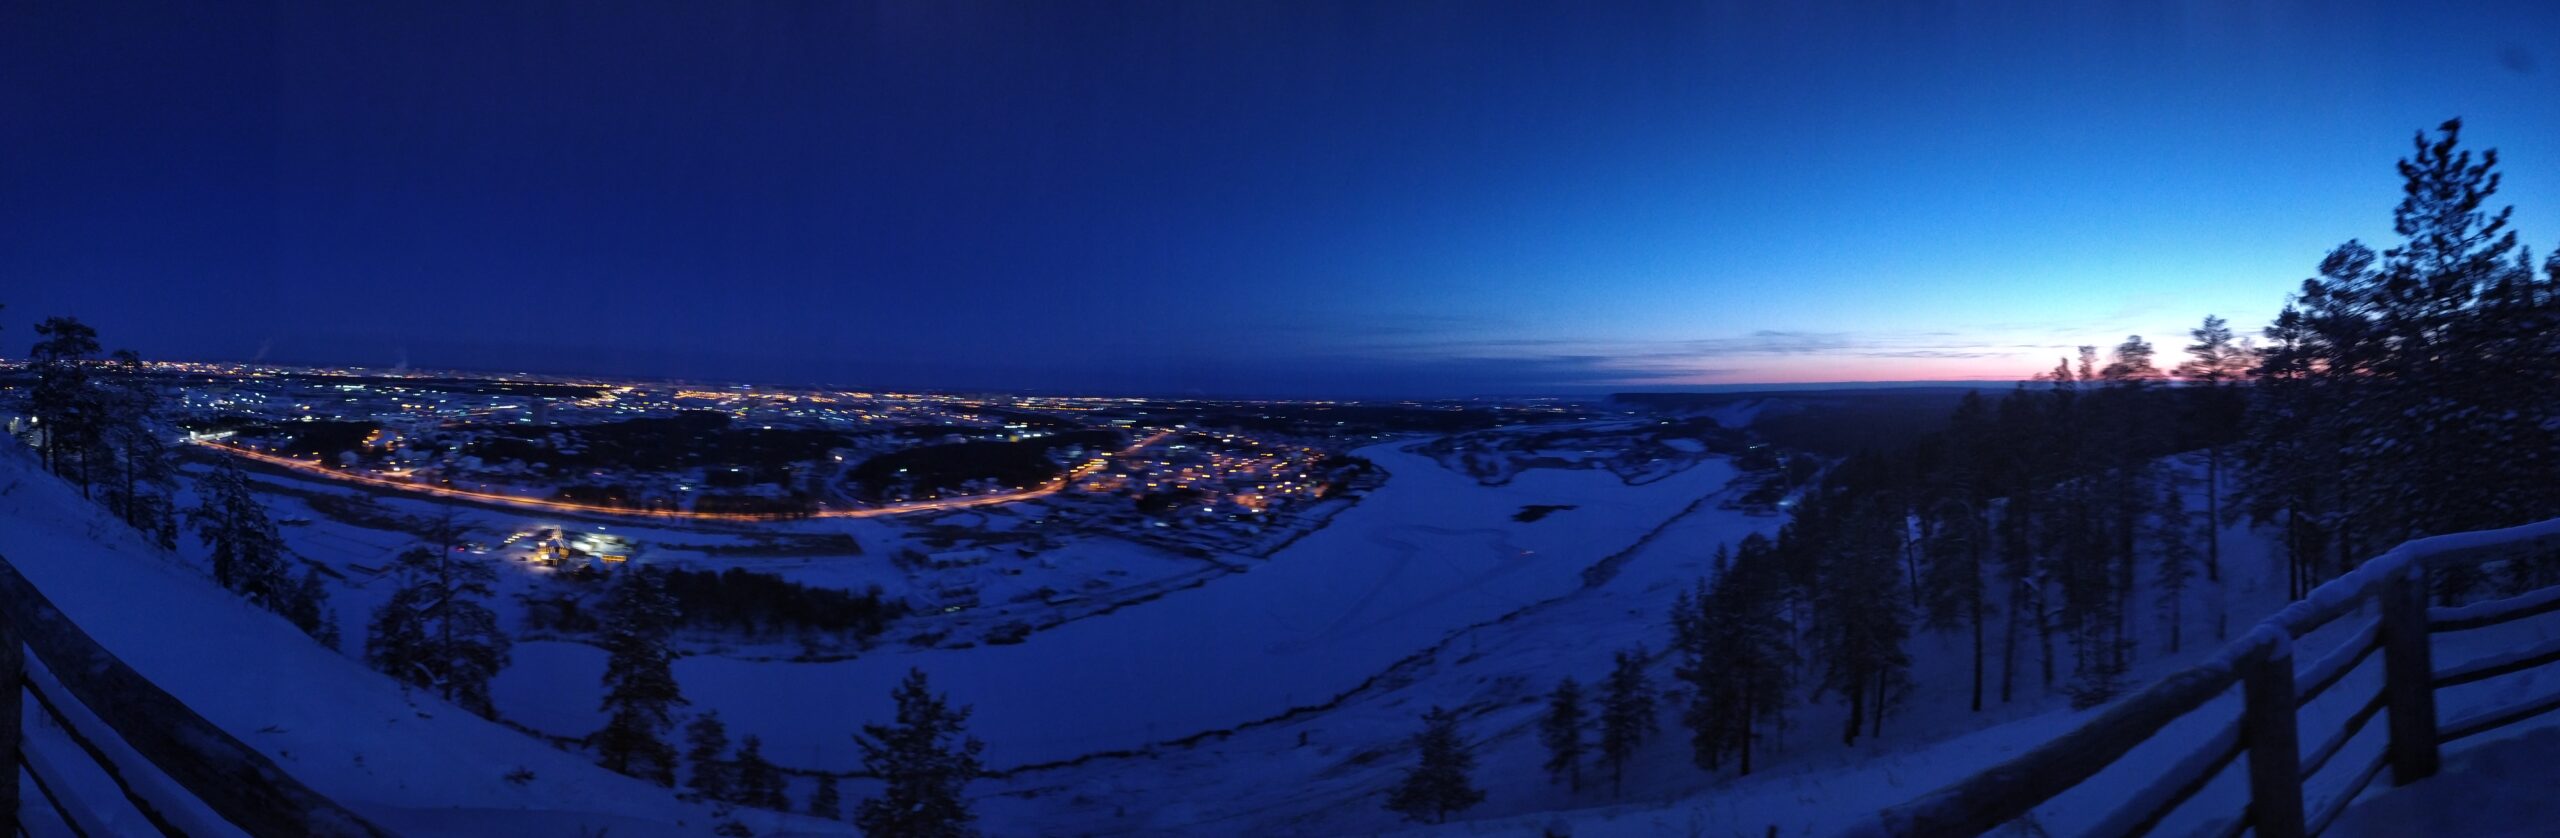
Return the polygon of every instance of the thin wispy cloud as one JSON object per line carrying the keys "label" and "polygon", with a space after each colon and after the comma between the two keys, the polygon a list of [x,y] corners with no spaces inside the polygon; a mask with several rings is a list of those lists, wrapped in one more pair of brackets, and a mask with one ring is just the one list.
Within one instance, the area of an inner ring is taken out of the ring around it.
{"label": "thin wispy cloud", "polygon": [[[1957,332],[1859,332],[1767,329],[1733,335],[1664,340],[1551,337],[1480,337],[1414,332],[1339,344],[1325,361],[1449,382],[1509,382],[1523,389],[1576,389],[1689,385],[1751,379],[1775,368],[1797,370],[1835,360],[1843,376],[1879,369],[1889,360],[1978,361],[2030,357],[2048,347],[2011,340],[1967,339]],[[2020,375],[2032,365],[2021,362]]]}

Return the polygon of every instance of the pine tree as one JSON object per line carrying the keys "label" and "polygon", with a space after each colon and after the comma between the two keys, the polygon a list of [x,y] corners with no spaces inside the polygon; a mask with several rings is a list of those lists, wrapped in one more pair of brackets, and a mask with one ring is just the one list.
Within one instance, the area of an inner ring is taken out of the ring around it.
{"label": "pine tree", "polygon": [[80,487],[84,498],[90,496],[92,465],[103,428],[103,406],[98,389],[92,386],[92,357],[101,350],[95,330],[71,317],[49,317],[34,328],[41,339],[29,351],[29,365],[35,379],[27,401],[40,441],[39,449],[48,470],[74,480]]}
{"label": "pine tree", "polygon": [[706,801],[719,802],[737,802],[736,785],[732,780],[732,768],[723,760],[729,746],[724,726],[716,710],[706,710],[685,727],[686,758],[693,768],[685,786],[692,794]]}
{"label": "pine tree", "polygon": [[2167,650],[2171,655],[2180,651],[2184,618],[2183,601],[2196,573],[2197,551],[2193,542],[2194,523],[2184,504],[2183,496],[2173,482],[2166,482],[2156,512],[2156,523],[2151,535],[2156,561],[2155,583],[2160,590],[2160,610],[2168,629]]}
{"label": "pine tree", "polygon": [[893,725],[866,725],[856,739],[864,754],[864,768],[886,784],[880,797],[862,800],[857,806],[854,823],[868,834],[943,838],[974,835],[974,816],[962,792],[981,772],[982,742],[965,734],[964,726],[970,712],[968,707],[950,708],[945,697],[932,692],[924,672],[912,669],[894,694],[897,720]]}
{"label": "pine tree", "polygon": [[[2172,449],[2173,417],[2158,407],[2166,403],[2160,390],[2150,386],[2162,376],[2153,365],[2154,349],[2137,335],[2117,347],[2091,413],[2096,437],[2087,449],[2093,523],[2100,533],[2097,551],[2105,560],[2104,587],[2109,598],[2099,636],[2102,666],[2110,672],[2110,682],[2119,681],[2131,666],[2134,596],[2142,568],[2141,528],[2159,494],[2153,487],[2160,471],[2156,453]],[[2110,692],[2122,689],[2111,682]]]}
{"label": "pine tree", "polygon": [[2439,140],[2414,137],[2415,154],[2398,165],[2406,185],[2393,217],[2400,244],[2385,253],[2378,287],[2360,289],[2381,339],[2363,410],[2349,409],[2358,423],[2352,476],[2362,514],[2381,516],[2387,528],[2358,547],[2373,550],[2403,538],[2518,524],[2545,517],[2560,499],[2560,461],[2560,313],[2548,285],[2536,281],[2531,260],[2507,225],[2514,208],[2484,209],[2501,187],[2497,150],[2484,150],[2477,158],[2459,146],[2460,120],[2441,124]]}
{"label": "pine tree", "polygon": [[[1881,721],[1907,685],[1909,660],[1904,644],[1909,632],[1906,601],[1896,589],[1890,516],[1863,501],[1810,500],[1799,504],[1798,519],[1781,533],[1798,541],[1793,552],[1821,563],[1823,586],[1816,594],[1817,651],[1824,667],[1819,689],[1838,692],[1848,699],[1848,714],[1843,727],[1843,744],[1854,743],[1861,732],[1880,733]],[[1833,510],[1834,504],[1847,504],[1851,509]]]}
{"label": "pine tree", "polygon": [[198,482],[199,507],[188,511],[188,518],[210,550],[211,569],[216,581],[252,604],[284,616],[304,632],[333,650],[339,642],[336,618],[327,603],[328,591],[316,568],[307,566],[298,581],[288,573],[292,560],[287,547],[244,474],[228,460],[217,460],[211,474]]}
{"label": "pine tree", "polygon": [[1570,791],[1579,792],[1584,742],[1585,711],[1582,706],[1580,686],[1570,676],[1559,681],[1549,698],[1547,712],[1542,718],[1540,726],[1541,740],[1549,755],[1544,767],[1553,782],[1568,782]]}
{"label": "pine tree", "polygon": [[2156,352],[2153,346],[2138,335],[2132,335],[2113,350],[2111,361],[2100,373],[2100,379],[2112,382],[2131,382],[2157,380],[2163,376],[2154,363]]}
{"label": "pine tree", "polygon": [[[2189,332],[2194,341],[2185,348],[2189,358],[2176,369],[2177,376],[2204,389],[2201,423],[2213,434],[2239,427],[2246,405],[2233,385],[2245,379],[2255,362],[2254,352],[2239,343],[2224,318],[2207,315],[2198,328]],[[2204,511],[2210,525],[2204,559],[2207,581],[2220,582],[2220,552],[2219,523],[2222,519],[2221,496],[2223,454],[2221,445],[2208,445],[2205,449],[2207,468],[2207,505]]]}
{"label": "pine tree", "polygon": [[1676,599],[1672,616],[1675,630],[1674,648],[1678,654],[1673,676],[1684,685],[1690,699],[1681,719],[1691,732],[1692,758],[1697,767],[1712,772],[1720,769],[1724,755],[1740,750],[1750,735],[1754,719],[1749,692],[1754,665],[1752,647],[1744,625],[1749,609],[1758,604],[1734,602],[1735,567],[1722,547],[1717,554],[1715,583],[1699,580],[1694,594],[1685,592]]}
{"label": "pine tree", "polygon": [[453,547],[419,546],[405,551],[394,561],[399,587],[376,613],[367,636],[367,659],[378,669],[486,718],[495,714],[488,687],[491,680],[510,660],[510,643],[495,614],[483,601],[493,595],[497,572],[489,565],[456,557]]}
{"label": "pine tree", "polygon": [[[1691,697],[1681,722],[1690,729],[1694,762],[1704,770],[1715,771],[1728,738],[1730,708],[1720,702],[1722,688],[1729,683],[1721,667],[1731,661],[1729,646],[1732,632],[1724,619],[1727,615],[1715,608],[1708,580],[1700,578],[1693,589],[1678,592],[1669,615],[1673,633],[1670,649],[1675,656],[1674,678],[1685,687]],[[1731,571],[1730,552],[1720,544],[1711,564],[1719,580]]]}
{"label": "pine tree", "polygon": [[1999,448],[2003,455],[1996,461],[2001,478],[1998,484],[2007,490],[1992,536],[1997,548],[1998,568],[2008,607],[2003,627],[2000,699],[2004,704],[2014,700],[2021,645],[2027,624],[2033,622],[2040,637],[2044,632],[2042,585],[2037,581],[2040,562],[2033,545],[2033,534],[2039,530],[2037,495],[2025,487],[2046,447],[2038,417],[2041,405],[2023,382],[2004,397],[1997,412],[1996,427],[2008,444]]}
{"label": "pine tree", "polygon": [[2123,689],[2124,666],[2118,647],[2122,609],[2121,589],[2099,501],[2092,490],[2085,487],[2068,493],[2067,516],[2051,519],[2057,530],[2053,537],[2060,547],[2053,562],[2059,572],[2062,590],[2062,608],[2059,615],[2073,655],[2072,679],[2066,687],[2075,708],[2092,707],[2112,699]]}
{"label": "pine tree", "polygon": [[339,625],[334,610],[328,606],[328,592],[317,566],[306,565],[303,573],[293,591],[286,599],[287,609],[284,615],[294,624],[321,644],[335,650],[341,641]]}
{"label": "pine tree", "polygon": [[[2284,308],[2264,333],[2268,341],[2257,368],[2240,457],[2246,467],[2240,471],[2240,495],[2250,519],[2261,524],[2281,522],[2281,541],[2287,565],[2288,595],[2297,598],[2309,589],[2316,563],[2341,503],[2336,479],[2345,466],[2339,461],[2346,443],[2343,426],[2334,418],[2342,400],[2337,389],[2323,382],[2337,351],[2312,323],[2337,317],[2321,310],[2333,302],[2322,281],[2306,281],[2303,294]],[[2364,271],[2375,255],[2352,242],[2326,259],[2322,271],[2336,281]]]}
{"label": "pine tree", "polygon": [[605,768],[673,786],[676,752],[660,737],[672,724],[672,708],[686,703],[672,672],[671,632],[677,616],[674,601],[665,593],[660,571],[644,566],[624,570],[610,588],[602,610],[607,663],[602,680],[607,690],[601,706],[608,715],[607,724],[590,738]]}
{"label": "pine tree", "polygon": [[1622,793],[1625,762],[1645,739],[1657,730],[1655,694],[1645,672],[1648,657],[1641,647],[1633,650],[1617,652],[1613,670],[1605,681],[1600,720],[1601,732],[1598,745],[1601,758],[1611,767],[1612,795]]}
{"label": "pine tree", "polygon": [[295,586],[288,575],[287,547],[246,478],[229,459],[217,460],[211,473],[198,482],[199,506],[189,511],[188,518],[210,550],[211,570],[216,581],[257,606],[281,613],[290,612]]}
{"label": "pine tree", "polygon": [[[1976,685],[1981,681],[1982,636],[1981,625],[1986,595],[1982,567],[1986,536],[1967,502],[1948,498],[1932,509],[1922,551],[1927,558],[1923,602],[1926,621],[1930,628],[1947,631],[1973,625]],[[1977,685],[1975,708],[1978,712],[1980,690]]]}
{"label": "pine tree", "polygon": [[831,774],[820,774],[817,779],[815,789],[809,801],[808,815],[829,820],[836,820],[842,817],[837,779]]}
{"label": "pine tree", "polygon": [[176,528],[174,455],[169,449],[157,415],[158,392],[146,378],[141,360],[130,350],[119,350],[112,356],[96,394],[99,405],[100,438],[104,451],[112,454],[113,480],[106,494],[108,505],[127,525],[147,535],[164,549],[176,549]]}
{"label": "pine tree", "polygon": [[1971,629],[1971,709],[1977,713],[1984,707],[1989,590],[1987,578],[1992,536],[1988,513],[2003,456],[2001,442],[1995,438],[1991,408],[1977,391],[1967,391],[1951,418],[1939,480],[1943,493],[1927,519],[1934,521],[1926,551],[1930,559],[1924,600],[1932,625],[1949,628],[1961,622]]}
{"label": "pine tree", "polygon": [[[375,611],[367,629],[364,652],[366,663],[406,685],[427,685],[434,681],[427,667],[434,656],[428,636],[417,609],[403,604],[413,587],[404,580],[389,602]],[[404,562],[394,568],[405,567]]]}
{"label": "pine tree", "polygon": [[418,604],[429,634],[436,639],[442,691],[447,699],[485,717],[495,715],[488,684],[511,661],[511,643],[495,612],[484,603],[495,595],[496,569],[492,564],[468,559],[464,542],[471,530],[459,522],[450,504],[422,535],[436,549],[435,560],[418,575],[435,599]]}
{"label": "pine tree", "polygon": [[786,795],[784,781],[777,767],[762,756],[760,737],[749,735],[742,739],[734,760],[737,798],[740,804],[779,811],[788,811],[790,807]]}
{"label": "pine tree", "polygon": [[2037,511],[2034,551],[2040,555],[2040,570],[2052,585],[2056,607],[2045,621],[2043,664],[2048,687],[2052,684],[2054,664],[2050,633],[2057,631],[2069,640],[2073,664],[2069,689],[2079,703],[2112,697],[2127,662],[2121,640],[2128,634],[2124,616],[2136,562],[2128,522],[2134,519],[2133,489],[2137,484],[2135,465],[2142,463],[2141,423],[2133,417],[2143,397],[2148,346],[2134,337],[2118,348],[2116,359],[2095,379],[2088,377],[2095,349],[2083,346],[2080,376],[2065,384],[2058,369],[2047,410],[2041,415],[2047,447],[2033,482],[2020,492]]}
{"label": "pine tree", "polygon": [[[2270,344],[2254,399],[2244,482],[2253,519],[2281,518],[2297,596],[2326,572],[2340,572],[2375,550],[2411,537],[2516,524],[2545,515],[2560,499],[2560,481],[2551,480],[2560,439],[2560,308],[2507,224],[2512,209],[2485,210],[2501,184],[2494,149],[2475,155],[2459,146],[2460,121],[2444,122],[2436,139],[2418,134],[2412,155],[2398,163],[2405,187],[2393,217],[2399,245],[2378,254],[2354,240],[2332,251],[2266,332]],[[2449,572],[2437,576],[2439,597],[2458,599],[2481,580],[2470,572]]]}
{"label": "pine tree", "polygon": [[1484,799],[1485,793],[1473,785],[1470,775],[1474,759],[1456,730],[1457,718],[1454,712],[1435,707],[1423,716],[1424,730],[1414,738],[1419,764],[1407,771],[1403,780],[1390,795],[1386,807],[1412,820],[1445,823],[1448,814],[1469,808]]}
{"label": "pine tree", "polygon": [[1779,609],[1785,579],[1766,540],[1756,534],[1747,537],[1729,565],[1717,574],[1715,583],[1689,599],[1688,621],[1696,634],[1675,672],[1693,695],[1683,719],[1692,731],[1693,759],[1703,770],[1717,771],[1728,753],[1737,756],[1740,774],[1751,773],[1753,744],[1764,721],[1781,723],[1792,685],[1792,633]]}

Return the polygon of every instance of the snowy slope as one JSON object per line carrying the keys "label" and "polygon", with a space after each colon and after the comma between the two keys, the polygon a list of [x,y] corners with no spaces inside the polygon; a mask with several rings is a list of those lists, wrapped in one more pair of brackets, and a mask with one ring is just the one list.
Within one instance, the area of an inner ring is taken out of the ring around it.
{"label": "snowy slope", "polygon": [[[2085,721],[2090,711],[2072,710],[2064,693],[2041,687],[2031,649],[2022,649],[2017,699],[2004,705],[1997,700],[1999,624],[1990,629],[1992,697],[1979,715],[1968,710],[1971,647],[1961,632],[1916,631],[1910,643],[1914,692],[1886,721],[1884,734],[1842,747],[1838,735],[1843,710],[1837,701],[1799,704],[1789,710],[1790,725],[1753,776],[1711,775],[1691,765],[1676,698],[1663,707],[1662,732],[1637,756],[1624,796],[1613,800],[1606,789],[1574,795],[1549,784],[1539,768],[1544,756],[1535,736],[1536,704],[1507,708],[1491,717],[1500,721],[1475,728],[1480,780],[1494,796],[1466,822],[1417,831],[1454,835],[1533,834],[1556,825],[1579,837],[1673,834],[1830,835],[1878,809],[1901,803],[2024,752]],[[2236,695],[2176,723],[2096,780],[2038,812],[2039,827],[2068,835],[2107,811],[2135,784],[2110,781],[2144,774],[2177,758],[2238,711]],[[2242,525],[2223,530],[2224,567],[2233,636],[2284,602],[2283,566],[2267,536]],[[2167,655],[2149,605],[2131,682],[2137,684],[2206,656],[2214,649],[2209,613],[2193,604],[2210,600],[2200,591],[2186,614],[2186,648]],[[1652,612],[1639,617],[1656,646],[1668,636],[1662,616],[1672,592],[1663,589]],[[2173,457],[2168,464],[2186,473],[2193,508],[2202,506],[2201,463]],[[2221,782],[2201,793],[2189,810],[2212,810],[2242,790]],[[2304,639],[2302,665],[2315,661],[2329,634]],[[2165,823],[2163,835],[2202,825],[2195,819]],[[1656,685],[1670,686],[1668,662],[1655,668]],[[1607,662],[1584,660],[1582,670],[1605,672]],[[2324,708],[2316,705],[2305,713],[2308,726]],[[2068,650],[2061,650],[2063,677],[2068,678]]]}
{"label": "snowy slope", "polygon": [[[697,707],[719,707],[737,733],[762,733],[774,758],[792,767],[844,770],[855,764],[850,731],[887,715],[886,687],[911,664],[979,713],[971,723],[998,767],[1150,746],[982,781],[971,788],[991,834],[1364,834],[1408,829],[1379,805],[1407,758],[1399,745],[1425,706],[1461,706],[1489,802],[1440,832],[1520,835],[1564,823],[1577,835],[1818,833],[2018,753],[2085,718],[2025,678],[2019,701],[1974,715],[1962,708],[1964,643],[1943,633],[1914,638],[1916,694],[1880,740],[1836,744],[1837,705],[1803,706],[1753,778],[1708,775],[1689,765],[1674,701],[1616,798],[1600,783],[1575,794],[1546,781],[1534,732],[1538,696],[1562,674],[1596,681],[1616,649],[1665,640],[1663,613],[1674,593],[1704,573],[1713,547],[1778,524],[1717,506],[1732,472],[1721,460],[1632,488],[1600,471],[1538,469],[1492,488],[1391,445],[1363,451],[1395,474],[1386,487],[1272,560],[1209,585],[1039,634],[1020,646],[882,651],[858,660],[814,665],[688,656],[677,671]],[[709,825],[708,811],[397,687],[212,586],[199,572],[144,545],[10,449],[0,465],[0,550],[113,651],[315,787],[403,834],[568,833],[610,825],[614,835],[697,834]],[[560,735],[593,729],[598,656],[576,644],[526,643],[498,686],[508,717]],[[2259,535],[2238,527],[2225,534],[2235,626],[2244,626],[2281,597],[2281,572]],[[2179,665],[2212,645],[2199,613],[2182,656],[2145,648],[2140,676]],[[757,833],[851,831],[842,825],[758,815]],[[2127,771],[2182,754],[2175,742],[2137,752]],[[1534,523],[1511,520],[1529,504],[1574,504]],[[502,779],[519,765],[537,774],[528,785]],[[1162,741],[1205,731],[1223,732],[1179,746]],[[2067,811],[2042,824],[2069,833]],[[2212,789],[2198,803],[2206,807],[2234,790]],[[1613,573],[1584,574],[1605,559]]]}
{"label": "snowy slope", "polygon": [[[1710,497],[1612,564],[1617,572],[1494,622],[1465,629],[1423,657],[1393,666],[1342,704],[1179,747],[1043,770],[981,783],[980,808],[992,823],[1054,834],[1198,834],[1331,835],[1391,833],[1419,828],[1382,809],[1387,791],[1410,763],[1404,746],[1421,711],[1434,704],[1463,709],[1460,727],[1478,761],[1474,776],[1489,798],[1438,832],[1465,835],[1533,835],[1560,824],[1576,835],[1741,834],[1825,835],[1878,807],[1894,804],[2024,751],[2087,718],[2058,691],[2043,690],[2026,656],[2016,700],[1973,713],[1966,708],[1970,648],[1959,633],[1922,632],[1913,639],[1915,695],[1887,721],[1885,734],[1845,748],[1837,740],[1842,710],[1836,701],[1797,706],[1790,713],[1791,727],[1764,748],[1760,770],[1749,778],[1707,773],[1691,765],[1677,699],[1665,699],[1659,732],[1629,764],[1624,795],[1612,796],[1603,780],[1575,793],[1546,779],[1535,728],[1543,692],[1564,674],[1591,684],[1609,669],[1612,652],[1641,643],[1658,650],[1667,638],[1666,611],[1677,591],[1706,573],[1713,548],[1780,523],[1719,508]],[[2232,625],[2244,627],[2282,602],[2283,568],[2263,534],[2235,526],[2223,532]],[[2146,636],[2135,680],[2190,663],[2213,647],[2208,609],[2189,609],[2184,653],[2165,655],[2156,636]],[[2132,755],[2128,773],[2184,755],[2184,728]],[[2054,834],[2071,834],[2069,812],[2051,816]],[[1670,661],[1653,670],[1656,685],[1669,687]],[[2321,639],[2306,639],[2306,666]],[[2201,464],[2182,462],[2192,477]],[[2199,726],[2220,722],[2207,712]]]}
{"label": "snowy slope", "polygon": [[[988,743],[987,761],[998,768],[1147,745],[1321,703],[1450,632],[1576,588],[1584,569],[1728,482],[1734,472],[1720,459],[1638,487],[1598,470],[1535,470],[1504,486],[1488,487],[1393,443],[1360,450],[1393,475],[1384,486],[1316,532],[1252,568],[1201,587],[1034,635],[1023,644],[952,650],[885,649],[849,662],[801,663],[694,656],[679,661],[676,674],[698,707],[718,707],[733,733],[764,735],[776,759],[793,767],[846,771],[858,762],[850,735],[861,723],[889,717],[888,691],[910,666],[925,669],[938,689],[977,709],[970,728]],[[593,697],[603,655],[591,646],[526,642],[492,690],[504,714],[547,732],[585,731],[599,725]],[[1530,504],[1574,504],[1534,523],[1512,518]]]}
{"label": "snowy slope", "polygon": [[[1964,707],[1966,645],[1939,633],[1914,638],[1914,674],[1920,693],[1889,723],[1887,736],[1845,749],[1826,737],[1840,718],[1837,706],[1799,707],[1793,714],[1813,729],[1791,732],[1775,764],[1749,778],[1711,777],[1686,763],[1685,742],[1655,743],[1641,759],[1641,782],[1630,784],[1626,799],[1595,806],[1548,806],[1563,790],[1543,787],[1530,704],[1495,712],[1474,727],[1480,781],[1493,795],[1476,820],[1414,831],[1453,835],[1516,835],[1556,829],[1582,838],[1672,834],[1831,835],[1881,808],[1902,803],[2030,750],[2087,721],[2093,711],[2071,710],[2065,696],[2036,689],[2029,671],[2020,701],[1972,715]],[[2560,755],[2558,714],[2448,747],[2446,777],[2391,791],[2387,777],[2369,787],[2336,827],[2348,835],[2545,834],[2555,806],[2539,803],[2555,772],[2531,763]],[[2239,714],[2237,689],[2174,722],[2094,778],[2039,807],[2020,834],[2072,835],[2085,831]],[[2235,636],[2283,604],[2283,565],[2267,534],[2236,526],[2223,533]],[[2546,614],[2494,628],[2436,635],[2433,650],[2439,669],[2512,655],[2560,639],[2560,614]],[[2547,696],[2560,675],[2533,670],[2437,691],[2440,718],[2450,720]],[[2375,654],[2302,711],[2303,748],[2314,749],[2381,688],[2380,656]],[[2157,835],[2212,834],[2246,804],[2245,770],[2234,764],[2157,827]],[[2330,765],[2305,785],[2307,808],[2323,810],[2385,743],[2388,725],[2373,723],[2351,738]],[[2187,650],[2162,655],[2156,634],[2146,634],[2135,684],[2178,669],[2213,651],[2203,614],[2189,614]],[[2374,616],[2370,607],[2296,641],[2295,667],[2311,670]],[[1392,781],[1392,772],[1377,772],[1375,790]],[[1680,738],[1666,709],[1666,734]]]}
{"label": "snowy slope", "polygon": [[[431,697],[409,694],[359,663],[315,644],[280,618],[242,603],[181,559],[150,547],[65,485],[45,474],[19,445],[0,445],[0,552],[93,637],[149,679],[319,792],[404,835],[552,834],[704,835],[713,823],[709,812],[651,784],[615,775],[518,732],[461,712]],[[760,834],[851,834],[850,825],[753,812],[742,818]],[[508,782],[504,776],[520,769],[534,773],[530,783]]]}

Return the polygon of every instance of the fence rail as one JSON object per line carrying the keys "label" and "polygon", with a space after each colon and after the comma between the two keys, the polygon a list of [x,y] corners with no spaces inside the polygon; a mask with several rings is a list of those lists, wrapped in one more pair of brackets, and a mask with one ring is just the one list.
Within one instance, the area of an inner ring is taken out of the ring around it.
{"label": "fence rail", "polygon": [[[2560,551],[2560,519],[2517,527],[2412,540],[2311,591],[2201,662],[2172,673],[2093,715],[2087,722],[2040,747],[1854,825],[1849,836],[1946,836],[1982,834],[2018,818],[2103,771],[2164,728],[2238,686],[2243,700],[2239,717],[2151,779],[2126,802],[2099,820],[2093,836],[2147,833],[2186,803],[2246,753],[2248,803],[2217,831],[2226,836],[2252,830],[2265,838],[2300,838],[2325,831],[2386,767],[2397,786],[2435,774],[2441,745],[2560,709],[2560,693],[2485,711],[2439,726],[2435,690],[2560,663],[2560,643],[2512,651],[2438,671],[2431,660],[2433,634],[2479,629],[2560,610],[2560,585],[2504,599],[2447,608],[2427,607],[2429,571]],[[2383,686],[2306,754],[2301,748],[2300,709],[2337,686],[2378,651],[2383,659]],[[2304,780],[2337,765],[2336,757],[2377,715],[2387,716],[2388,739],[2381,754],[2355,768],[2348,782],[2315,810],[2305,810]],[[2379,615],[2358,625],[2339,646],[2297,673],[2293,642],[2370,604]]]}
{"label": "fence rail", "polygon": [[[259,836],[379,836],[387,833],[344,807],[306,788],[265,757],[199,716],[178,699],[154,685],[83,632],[13,566],[0,557],[0,643],[0,678],[13,685],[0,691],[0,747],[32,778],[39,796],[75,834],[95,833],[96,813],[79,811],[82,802],[65,788],[75,782],[25,751],[24,696],[34,696],[38,711],[51,717],[152,829],[169,836],[190,833],[184,812],[208,811],[237,830]],[[25,824],[17,780],[0,782],[0,809]],[[188,799],[170,800],[166,785],[142,779],[151,771],[163,776]],[[119,757],[119,752],[138,758],[144,766]]]}

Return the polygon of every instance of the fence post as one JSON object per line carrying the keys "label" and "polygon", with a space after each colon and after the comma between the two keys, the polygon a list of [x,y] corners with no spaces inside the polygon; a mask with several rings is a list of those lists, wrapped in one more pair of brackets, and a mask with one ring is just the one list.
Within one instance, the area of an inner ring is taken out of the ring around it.
{"label": "fence post", "polygon": [[2259,838],[2303,838],[2306,832],[2300,771],[2295,679],[2289,645],[2278,646],[2275,653],[2246,664],[2242,681],[2243,692],[2242,731],[2247,745],[2250,789],[2249,822]]}
{"label": "fence post", "polygon": [[7,817],[8,831],[14,835],[19,819],[19,765],[23,735],[24,646],[14,621],[14,613],[21,604],[0,602],[0,765],[6,765],[0,775],[0,814]]}
{"label": "fence post", "polygon": [[2384,697],[2389,718],[2388,758],[2391,765],[2394,785],[2403,785],[2433,776],[2440,767],[2430,634],[2427,627],[2425,565],[2414,562],[2408,572],[2394,575],[2385,585],[2381,599],[2380,631],[2385,670]]}

